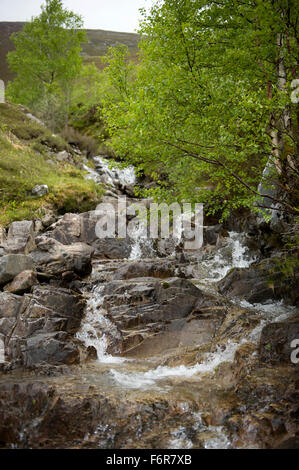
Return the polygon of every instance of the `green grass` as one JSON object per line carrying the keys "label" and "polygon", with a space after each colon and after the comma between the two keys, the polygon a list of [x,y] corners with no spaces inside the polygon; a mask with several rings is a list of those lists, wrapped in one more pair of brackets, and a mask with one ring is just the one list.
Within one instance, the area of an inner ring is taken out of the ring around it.
{"label": "green grass", "polygon": [[[51,133],[45,128],[33,122],[28,121],[18,107],[8,104],[0,104],[0,225],[6,226],[13,221],[25,219],[39,219],[49,207],[61,214],[68,212],[82,212],[94,209],[100,200],[104,190],[92,181],[84,180],[85,172],[73,166],[56,162],[54,165],[46,161],[50,159],[47,153],[48,143],[41,143],[46,135]],[[41,198],[33,197],[31,193],[33,187],[38,184],[46,184],[49,188],[49,194]],[[65,148],[65,143],[61,137],[54,138]],[[20,140],[20,129],[25,130]],[[31,135],[34,128],[35,134]],[[31,139],[27,138],[30,133]]]}
{"label": "green grass", "polygon": [[57,152],[65,150],[71,151],[70,147],[67,143],[61,136],[53,134],[49,129],[30,119],[26,115],[19,106],[9,103],[0,104],[0,131],[5,132],[12,132],[15,136],[21,140],[28,141],[32,146],[41,149],[43,146],[45,151],[50,150]]}

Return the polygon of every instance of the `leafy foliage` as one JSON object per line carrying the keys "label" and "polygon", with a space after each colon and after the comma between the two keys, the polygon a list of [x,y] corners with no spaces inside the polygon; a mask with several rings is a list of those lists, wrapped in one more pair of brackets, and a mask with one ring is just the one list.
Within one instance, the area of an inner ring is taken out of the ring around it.
{"label": "leafy foliage", "polygon": [[18,77],[8,86],[8,96],[16,102],[26,105],[38,113],[42,117],[46,118],[53,129],[57,124],[67,120],[68,116],[69,99],[73,81],[80,71],[82,64],[82,59],[80,55],[82,42],[86,40],[85,31],[82,30],[82,22],[81,17],[70,11],[64,9],[61,0],[47,0],[39,17],[32,18],[31,22],[26,23],[22,31],[12,35],[11,39],[14,43],[16,50],[8,54],[8,61],[11,71],[16,73]]}
{"label": "leafy foliage", "polygon": [[[298,3],[292,0],[262,1],[221,0],[217,2],[206,0],[165,0],[156,4],[144,18],[141,28],[140,64],[134,68],[128,61],[128,52],[124,46],[115,47],[106,58],[107,65],[106,73],[115,92],[105,100],[104,110],[111,137],[111,145],[117,155],[136,165],[158,182],[160,190],[154,189],[154,197],[205,202],[212,212],[221,211],[224,217],[233,209],[247,207],[257,210],[265,190],[271,190],[270,203],[280,203],[286,211],[296,214],[298,170],[298,105],[290,100],[291,81],[296,78],[298,57]],[[272,171],[263,178],[263,191],[257,189],[267,162]]]}
{"label": "leafy foliage", "polygon": [[99,143],[106,139],[107,135],[102,114],[102,102],[107,93],[111,93],[113,90],[107,79],[106,75],[101,71],[97,67],[93,62],[91,64],[83,66],[81,71],[75,81],[71,95],[70,106],[70,117],[69,124],[75,129],[83,133],[94,137],[98,137],[98,143]]}

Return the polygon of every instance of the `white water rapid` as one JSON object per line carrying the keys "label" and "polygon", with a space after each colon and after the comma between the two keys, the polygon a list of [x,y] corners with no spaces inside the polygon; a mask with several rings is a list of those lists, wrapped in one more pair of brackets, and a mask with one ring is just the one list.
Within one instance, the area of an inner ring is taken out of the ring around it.
{"label": "white water rapid", "polygon": [[120,186],[122,187],[134,185],[136,181],[136,176],[135,172],[134,167],[130,166],[125,168],[118,167],[114,165],[112,166],[111,162],[103,157],[98,156],[93,158],[95,165],[95,170],[84,164],[84,170],[88,172],[87,179],[91,179],[97,183],[103,183],[110,186],[115,187]]}

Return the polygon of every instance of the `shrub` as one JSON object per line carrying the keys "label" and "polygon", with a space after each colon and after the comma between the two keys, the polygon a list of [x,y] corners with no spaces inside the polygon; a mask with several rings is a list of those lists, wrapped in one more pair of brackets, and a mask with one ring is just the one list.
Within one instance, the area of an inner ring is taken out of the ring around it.
{"label": "shrub", "polygon": [[86,151],[88,157],[92,157],[98,155],[98,145],[93,137],[86,135],[82,134],[76,130],[71,127],[67,127],[62,131],[61,135],[69,144],[73,146],[77,146],[81,151]]}

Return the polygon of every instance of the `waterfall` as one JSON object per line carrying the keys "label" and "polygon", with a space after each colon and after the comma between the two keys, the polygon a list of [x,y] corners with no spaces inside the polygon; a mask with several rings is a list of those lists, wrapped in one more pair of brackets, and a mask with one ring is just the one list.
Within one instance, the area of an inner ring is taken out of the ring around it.
{"label": "waterfall", "polygon": [[92,346],[96,349],[98,361],[102,363],[119,363],[125,361],[125,359],[107,354],[107,350],[109,342],[109,337],[112,337],[121,341],[121,334],[113,323],[105,316],[107,313],[103,306],[104,298],[103,294],[104,286],[97,286],[92,292],[90,297],[87,302],[86,313],[84,321],[82,322],[81,329],[77,332],[76,337],[84,343],[86,347]]}
{"label": "waterfall", "polygon": [[84,170],[88,171],[87,179],[91,179],[97,183],[104,183],[108,185],[115,186],[119,185],[123,187],[133,185],[136,183],[136,176],[134,167],[132,166],[125,168],[112,167],[110,161],[102,157],[98,156],[93,159],[95,163],[96,170],[84,165]]}
{"label": "waterfall", "polygon": [[216,253],[212,258],[201,263],[202,266],[206,272],[207,277],[202,281],[211,282],[217,282],[225,277],[228,272],[233,268],[247,268],[257,259],[251,255],[249,249],[244,243],[244,237],[242,234],[235,232],[229,232],[229,238],[227,238],[225,245],[217,249]]}
{"label": "waterfall", "polygon": [[296,314],[296,307],[294,306],[285,305],[283,301],[269,302],[265,304],[255,303],[257,304],[251,304],[246,301],[234,300],[233,302],[245,308],[252,310],[256,312],[260,315],[261,320],[259,324],[251,331],[248,337],[248,341],[250,341],[256,344],[259,342],[260,336],[263,328],[268,324],[274,322],[278,322],[283,321],[287,319],[292,315]]}
{"label": "waterfall", "polygon": [[174,367],[163,366],[159,366],[146,372],[136,372],[132,373],[120,372],[115,370],[111,370],[111,373],[115,381],[125,387],[134,389],[155,388],[159,388],[157,385],[157,381],[159,381],[174,377],[189,378],[197,374],[213,372],[217,366],[223,362],[232,362],[236,351],[240,344],[234,342],[228,341],[225,347],[217,346],[216,351],[212,353],[207,353],[203,362],[195,364],[194,366],[186,366],[182,365]]}
{"label": "waterfall", "polygon": [[145,232],[144,227],[141,221],[139,221],[130,235],[130,237],[133,241],[130,255],[128,259],[133,261],[134,260],[139,260],[146,257],[155,257],[155,252],[152,240],[146,236]]}
{"label": "waterfall", "polygon": [[[240,345],[248,341],[258,342],[262,329],[265,324],[274,320],[278,321],[285,318],[295,310],[291,307],[286,307],[280,302],[273,303],[266,305],[258,304],[252,305],[245,301],[239,301],[235,299],[233,303],[237,304],[244,308],[253,309],[261,315],[261,322],[239,342],[229,340],[225,345],[217,346],[215,351],[206,354],[201,362],[191,366],[180,365],[175,367],[161,366],[141,372],[132,372],[116,370],[111,368],[110,373],[114,381],[125,388],[136,389],[158,388],[162,381],[176,377],[187,378],[206,373],[213,373],[222,362],[232,362],[236,351]],[[104,302],[104,285],[94,288],[88,301],[85,320],[82,324],[81,330],[77,333],[77,337],[83,341],[86,346],[94,346],[97,352],[98,361],[104,363],[115,363],[124,362],[123,358],[116,357],[106,354],[110,337],[121,340],[121,335],[117,328],[107,317],[107,313],[103,306]],[[255,260],[250,255],[248,248],[244,245],[240,234],[231,232],[226,245],[219,249],[215,257],[205,263],[210,275],[209,282],[214,282],[221,278],[233,267],[247,268]],[[152,250],[152,246],[148,239],[142,238],[143,226],[136,224],[136,230],[133,235],[134,242],[129,260],[142,259],[146,250]]]}

